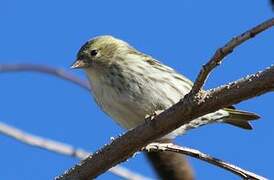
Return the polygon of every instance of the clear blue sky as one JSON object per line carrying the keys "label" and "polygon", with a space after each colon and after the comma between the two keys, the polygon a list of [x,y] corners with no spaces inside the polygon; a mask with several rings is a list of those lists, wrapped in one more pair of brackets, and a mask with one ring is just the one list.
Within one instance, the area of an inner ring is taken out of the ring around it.
{"label": "clear blue sky", "polygon": [[[181,72],[193,80],[196,76],[202,64],[210,58],[216,48],[221,46],[232,37],[273,16],[268,0],[240,1],[235,0],[229,1],[165,1],[91,1],[87,0],[69,1],[1,0],[0,5],[0,63],[22,63],[26,62],[50,65],[68,70],[85,79],[82,71],[73,71],[68,68],[73,61],[80,46],[88,39],[97,35],[110,34],[127,41],[138,49],[151,55]],[[32,133],[68,143],[88,150],[94,151],[110,141],[110,137],[119,135],[123,131],[96,106],[89,93],[75,85],[47,75],[31,73],[15,73],[11,74],[0,74],[1,89],[0,98],[0,120]],[[272,93],[238,104],[238,108],[256,112],[262,116],[260,120],[253,123],[254,131],[247,131],[223,125],[211,125],[191,131],[186,135],[177,138],[177,143],[195,148],[235,164],[274,180],[273,162],[274,140],[273,102],[274,97]],[[37,179],[42,180],[51,179],[76,163],[76,159],[33,148],[0,135],[1,162],[0,167],[0,179],[12,180],[23,179],[33,180]],[[262,69],[273,63],[274,29],[271,29],[241,46],[229,56],[226,60],[211,76],[205,88],[215,87]],[[237,179],[237,177],[225,171],[200,161],[189,158],[198,179]],[[135,156],[122,165],[151,177],[155,176],[142,155]],[[108,172],[97,179],[119,179]]]}

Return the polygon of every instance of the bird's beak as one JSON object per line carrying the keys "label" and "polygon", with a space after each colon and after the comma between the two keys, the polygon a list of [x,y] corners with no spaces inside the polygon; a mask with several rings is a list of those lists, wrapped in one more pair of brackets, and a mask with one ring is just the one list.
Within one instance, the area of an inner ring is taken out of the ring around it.
{"label": "bird's beak", "polygon": [[86,67],[86,63],[82,60],[81,59],[77,59],[71,66],[70,68],[73,69],[83,68]]}

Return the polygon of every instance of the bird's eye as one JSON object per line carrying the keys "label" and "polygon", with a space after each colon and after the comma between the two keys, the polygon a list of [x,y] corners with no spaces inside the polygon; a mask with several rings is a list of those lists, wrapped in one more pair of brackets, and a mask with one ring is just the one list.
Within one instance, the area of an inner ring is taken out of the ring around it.
{"label": "bird's eye", "polygon": [[91,50],[90,55],[92,56],[96,56],[98,52],[95,48],[94,50]]}

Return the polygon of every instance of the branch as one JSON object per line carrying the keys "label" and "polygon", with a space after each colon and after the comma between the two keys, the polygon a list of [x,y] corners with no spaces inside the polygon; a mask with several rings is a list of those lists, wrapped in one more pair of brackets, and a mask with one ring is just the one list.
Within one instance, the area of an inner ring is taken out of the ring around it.
{"label": "branch", "polygon": [[263,23],[249,30],[238,36],[233,38],[226,44],[222,47],[216,50],[216,51],[212,58],[210,59],[208,63],[204,65],[199,73],[198,77],[196,79],[191,93],[194,94],[198,93],[202,88],[205,82],[211,71],[219,65],[220,65],[223,59],[229,54],[233,52],[234,48],[235,48],[240,45],[244,42],[254,37],[261,32],[269,28],[274,25],[274,18],[271,18]]}
{"label": "branch", "polygon": [[90,90],[90,88],[88,82],[80,79],[74,75],[63,70],[64,69],[59,69],[51,67],[44,65],[26,64],[0,64],[0,73],[9,72],[15,72],[28,71],[32,71],[40,73],[44,73],[52,75],[68,81],[80,86],[86,90]]}
{"label": "branch", "polygon": [[229,171],[237,175],[242,177],[244,179],[263,180],[267,179],[263,177],[243,169],[234,165],[221,160],[213,157],[207,154],[203,153],[198,150],[186,147],[182,147],[171,143],[151,143],[144,148],[144,151],[149,151],[147,152],[154,151],[158,152],[165,151],[166,151],[178,153],[190,156],[204,161],[208,163],[212,164]]}
{"label": "branch", "polygon": [[[69,179],[90,179],[96,177],[115,165],[126,160],[143,147],[161,137],[182,126],[184,126],[186,130],[192,128],[196,128],[202,125],[214,122],[212,121],[205,122],[201,119],[197,122],[191,123],[193,119],[196,119],[202,116],[228,106],[251,98],[273,90],[274,88],[274,66],[271,66],[263,71],[221,87],[201,93],[197,97],[196,90],[194,90],[181,101],[171,107],[155,117],[146,119],[146,123],[139,126],[113,141],[98,151],[93,155],[85,159],[79,164],[70,169],[56,179],[60,180]],[[203,79],[200,83],[198,80],[198,85],[193,85],[200,89],[204,82]],[[270,19],[270,24],[274,24],[274,19]],[[208,73],[212,70],[209,69]]]}
{"label": "branch", "polygon": [[[14,127],[8,125],[4,123],[0,122],[0,133],[1,133],[6,136],[10,137],[28,145],[46,150],[59,154],[64,155],[75,157],[80,159],[84,159],[89,155],[91,154],[86,151],[81,149],[75,148],[73,146],[59,142],[44,138],[27,133],[20,130]],[[116,175],[117,175],[125,179],[136,180],[144,180],[142,179],[148,180],[149,178],[143,176],[129,170],[120,166],[116,166],[110,169],[109,170],[109,171]]]}

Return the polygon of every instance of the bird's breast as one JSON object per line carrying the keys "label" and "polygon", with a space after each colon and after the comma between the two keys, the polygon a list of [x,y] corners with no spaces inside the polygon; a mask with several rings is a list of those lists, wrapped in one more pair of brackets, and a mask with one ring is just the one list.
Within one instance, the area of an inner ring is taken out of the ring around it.
{"label": "bird's breast", "polygon": [[100,108],[110,116],[114,120],[120,125],[126,129],[130,129],[135,127],[140,124],[144,121],[144,117],[150,112],[152,107],[148,107],[145,105],[143,100],[145,95],[141,91],[139,86],[133,83],[127,84],[121,80],[121,76],[119,77],[109,77],[108,75],[104,77],[97,77],[92,76],[93,74],[88,75],[92,90],[92,94]]}
{"label": "bird's breast", "polygon": [[101,108],[105,112],[123,127],[129,129],[133,128],[142,123],[143,123],[146,115],[150,115],[158,110],[164,110],[180,100],[189,90],[184,87],[185,83],[178,79],[173,78],[172,74],[168,74],[159,70],[148,70],[144,73],[140,73],[144,70],[138,68],[130,69],[120,69],[114,65],[115,69],[110,69],[103,73],[91,71],[86,71],[92,88],[92,93],[97,103]]}

